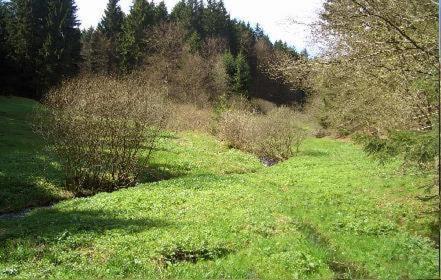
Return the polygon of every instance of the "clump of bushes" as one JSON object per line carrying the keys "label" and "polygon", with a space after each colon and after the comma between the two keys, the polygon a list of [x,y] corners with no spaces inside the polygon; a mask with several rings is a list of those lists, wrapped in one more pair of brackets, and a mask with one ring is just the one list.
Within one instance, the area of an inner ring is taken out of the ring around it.
{"label": "clump of bushes", "polygon": [[176,103],[171,104],[171,110],[170,117],[171,121],[169,121],[167,125],[167,129],[173,131],[195,131],[207,133],[210,133],[214,124],[213,121],[213,111],[209,108],[202,108],[192,104],[179,103],[175,102]]}
{"label": "clump of bushes", "polygon": [[57,155],[65,172],[67,187],[77,195],[87,195],[102,191],[111,191],[134,183],[141,170],[140,159],[141,152],[147,151],[143,160],[147,161],[161,130],[166,123],[168,111],[164,91],[153,86],[138,77],[133,76],[123,79],[117,79],[106,77],[83,77],[64,82],[61,86],[50,91],[43,101],[44,105],[37,113],[37,129],[46,139]]}
{"label": "clump of bushes", "polygon": [[218,134],[221,139],[226,142],[229,146],[254,153],[263,158],[278,160],[285,160],[293,156],[299,149],[307,135],[306,129],[302,128],[298,121],[299,117],[297,112],[285,107],[281,107],[272,110],[266,115],[241,111],[228,111],[223,114],[220,120]]}

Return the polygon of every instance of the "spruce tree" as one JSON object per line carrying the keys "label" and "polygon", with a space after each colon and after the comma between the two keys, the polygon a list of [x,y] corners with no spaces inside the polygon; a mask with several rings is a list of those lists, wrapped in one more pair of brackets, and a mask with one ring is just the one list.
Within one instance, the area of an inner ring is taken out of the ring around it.
{"label": "spruce tree", "polygon": [[76,11],[77,9],[72,0],[47,0],[48,10],[44,27],[46,32],[46,36],[40,51],[39,61],[36,62],[39,64],[39,73],[43,89],[55,84],[63,77],[72,75],[78,73],[81,47],[80,43],[81,35],[76,17]]}
{"label": "spruce tree", "polygon": [[203,13],[202,24],[204,35],[207,37],[224,37],[224,38],[228,37],[228,27],[230,18],[228,13],[225,8],[223,1],[208,0],[207,5]]}
{"label": "spruce tree", "polygon": [[154,24],[155,16],[154,4],[150,3],[145,0],[135,0],[129,15],[126,18],[123,27],[123,32],[119,47],[119,50],[122,58],[121,65],[123,71],[127,72],[132,70],[141,63],[144,55],[146,54],[147,48],[145,37],[147,28]]}
{"label": "spruce tree", "polygon": [[109,43],[105,51],[107,58],[105,62],[105,67],[108,73],[113,73],[118,72],[118,67],[120,59],[120,56],[118,52],[118,42],[120,38],[123,26],[124,14],[118,4],[119,0],[109,0],[103,17],[98,25],[98,29],[102,35],[104,35]]}
{"label": "spruce tree", "polygon": [[100,32],[110,39],[116,40],[118,35],[121,33],[124,19],[124,14],[121,9],[119,5],[119,0],[109,0],[103,17],[98,25],[98,28]]}
{"label": "spruce tree", "polygon": [[23,0],[12,0],[10,3],[12,16],[11,20],[7,26],[7,30],[10,35],[8,40],[11,50],[11,55],[17,70],[17,81],[22,81],[16,83],[16,90],[20,92],[24,96],[37,98],[36,89],[38,86],[38,78],[35,72],[37,68],[36,63],[44,36],[41,32],[43,28],[42,24],[46,13],[43,9],[47,6],[44,0],[37,1]]}
{"label": "spruce tree", "polygon": [[235,93],[244,95],[248,95],[251,78],[250,67],[244,54],[240,52],[236,59],[236,70],[234,82],[234,89]]}
{"label": "spruce tree", "polygon": [[12,54],[12,49],[9,44],[8,40],[10,36],[7,29],[11,22],[11,8],[9,4],[4,2],[5,1],[0,1],[0,94],[9,94],[14,93],[12,88],[17,77],[13,61],[11,60]]}
{"label": "spruce tree", "polygon": [[168,11],[166,5],[164,1],[161,1],[155,8],[155,22],[158,23],[168,21],[169,15],[168,16]]}
{"label": "spruce tree", "polygon": [[33,92],[33,97],[39,98],[49,86],[57,83],[61,78],[75,73],[78,69],[78,64],[80,57],[80,32],[78,28],[78,23],[76,19],[76,7],[72,0],[11,0],[12,18],[12,22],[8,28],[11,35],[9,39],[11,48],[14,50],[12,56],[17,64],[20,78],[21,81],[26,81],[24,89]]}
{"label": "spruce tree", "polygon": [[223,62],[226,74],[227,74],[227,82],[229,91],[232,92],[234,91],[235,78],[236,72],[236,62],[234,57],[231,52],[226,52],[223,56]]}
{"label": "spruce tree", "polygon": [[185,30],[187,30],[189,36],[191,36],[194,32],[198,33],[199,37],[203,38],[202,18],[203,14],[204,8],[203,2],[199,0],[182,0],[176,4],[172,11],[171,16],[172,20],[182,25]]}

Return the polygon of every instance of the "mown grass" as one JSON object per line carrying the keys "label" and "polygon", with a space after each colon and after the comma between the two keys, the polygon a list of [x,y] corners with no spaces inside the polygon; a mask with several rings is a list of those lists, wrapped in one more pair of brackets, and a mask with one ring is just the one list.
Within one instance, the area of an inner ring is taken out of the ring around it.
{"label": "mown grass", "polygon": [[297,156],[270,168],[264,168],[255,157],[233,150],[229,150],[209,136],[193,133],[167,134],[161,139],[154,157],[155,164],[148,173],[167,180],[142,184],[136,187],[112,193],[102,193],[93,197],[63,201],[53,208],[31,211],[24,219],[0,220],[0,277],[69,279],[88,278],[140,278],[144,279],[173,278],[186,279],[190,278],[329,279],[334,278],[345,279],[419,279],[436,278],[438,269],[436,245],[429,239],[431,217],[422,214],[428,206],[415,198],[421,192],[419,188],[431,179],[421,175],[398,173],[399,162],[392,162],[382,166],[371,160],[356,146],[330,139],[308,139]]}

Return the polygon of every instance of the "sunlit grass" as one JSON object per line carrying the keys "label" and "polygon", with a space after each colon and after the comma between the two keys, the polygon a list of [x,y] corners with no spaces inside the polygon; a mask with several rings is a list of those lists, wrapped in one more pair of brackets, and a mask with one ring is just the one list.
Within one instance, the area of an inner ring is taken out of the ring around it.
{"label": "sunlit grass", "polygon": [[[370,159],[355,145],[330,139],[308,139],[297,156],[270,168],[265,168],[254,156],[229,149],[210,136],[194,133],[164,134],[153,157],[154,163],[146,177],[146,182],[135,187],[111,193],[102,193],[93,197],[63,201],[51,209],[37,210],[20,219],[0,220],[0,277],[74,279],[129,277],[147,279],[170,278],[186,279],[190,278],[327,279],[335,278],[374,279],[395,279],[402,278],[421,279],[434,278],[437,274],[437,251],[430,238],[430,217],[423,214],[427,206],[415,198],[420,192],[419,187],[431,179],[420,175],[398,173],[399,162],[381,165]],[[164,181],[148,183],[152,175]]]}

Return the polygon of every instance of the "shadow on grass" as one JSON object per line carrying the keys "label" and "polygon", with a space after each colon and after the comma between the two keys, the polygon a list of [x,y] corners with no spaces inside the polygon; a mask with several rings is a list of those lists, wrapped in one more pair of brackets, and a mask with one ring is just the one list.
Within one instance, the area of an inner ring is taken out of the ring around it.
{"label": "shadow on grass", "polygon": [[170,226],[170,223],[163,220],[146,218],[138,218],[123,216],[118,211],[79,210],[61,211],[57,209],[34,210],[24,218],[17,220],[0,221],[0,228],[7,229],[0,232],[0,244],[9,239],[24,238],[33,241],[42,241],[46,242],[59,241],[67,236],[72,235],[85,233],[90,234],[102,234],[109,230],[121,230],[128,234],[135,233],[155,228]]}
{"label": "shadow on grass", "polygon": [[49,190],[42,187],[35,183],[22,181],[10,180],[3,179],[0,175],[0,190],[1,188],[0,197],[0,214],[10,213],[28,208],[35,207],[47,206],[56,202],[60,201],[63,197],[54,193]]}
{"label": "shadow on grass", "polygon": [[151,164],[150,166],[145,168],[142,172],[139,178],[139,183],[148,183],[177,178],[189,175],[192,170],[189,167],[177,165],[163,164]]}
{"label": "shadow on grass", "polygon": [[29,103],[29,106],[21,102],[8,104],[0,104],[0,110],[2,110],[0,118],[0,214],[8,213],[21,210],[25,208],[40,206],[45,206],[62,199],[63,190],[53,187],[61,185],[62,181],[62,174],[61,170],[57,169],[53,163],[55,159],[50,153],[46,151],[44,140],[33,131],[32,126],[32,115],[33,103]]}

